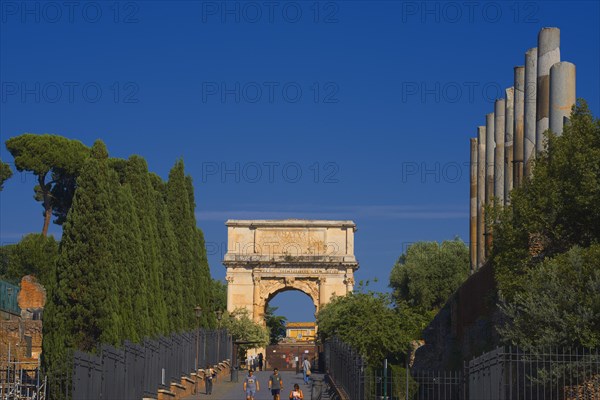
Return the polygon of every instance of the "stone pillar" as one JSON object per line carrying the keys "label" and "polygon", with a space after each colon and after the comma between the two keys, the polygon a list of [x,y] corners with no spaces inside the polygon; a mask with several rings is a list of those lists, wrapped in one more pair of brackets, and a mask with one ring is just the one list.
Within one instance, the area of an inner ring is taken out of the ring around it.
{"label": "stone pillar", "polygon": [[557,28],[544,28],[539,32],[538,39],[537,85],[536,146],[536,154],[545,149],[543,133],[549,128],[549,112],[550,96],[549,92],[550,84],[550,68],[556,63],[560,62],[560,30]]}
{"label": "stone pillar", "polygon": [[484,217],[485,193],[486,171],[486,126],[479,126],[477,130],[478,132],[478,153],[477,166],[478,170],[477,183],[477,262],[477,268],[481,267],[485,261],[485,222]]}
{"label": "stone pillar", "polygon": [[477,181],[478,171],[477,166],[478,158],[477,154],[478,148],[477,138],[471,138],[470,141],[470,247],[469,245],[470,253],[470,260],[471,272],[474,272],[477,268]]}
{"label": "stone pillar", "polygon": [[260,276],[253,276],[253,320],[256,322],[262,323],[261,318],[262,313],[260,309]]}
{"label": "stone pillar", "polygon": [[347,274],[347,276],[344,282],[345,282],[346,286],[346,294],[348,294],[352,292],[353,291],[354,281],[353,277],[349,277]]}
{"label": "stone pillar", "polygon": [[514,110],[514,87],[510,87],[505,90],[506,95],[505,110],[505,124],[504,161],[504,204],[510,204],[510,192],[513,187],[513,146]]}
{"label": "stone pillar", "polygon": [[[495,145],[494,132],[494,113],[490,113],[486,115],[486,171],[485,204],[488,205],[491,203],[494,196],[494,149]],[[485,235],[485,257],[488,257],[491,246],[491,233],[488,226],[486,224],[484,233]]]}
{"label": "stone pillar", "polygon": [[495,137],[494,132],[494,113],[486,114],[486,176],[485,199],[485,203],[486,205],[491,203],[494,196],[494,175],[495,171],[494,164]]}
{"label": "stone pillar", "polygon": [[525,92],[524,88],[525,74],[525,66],[518,66],[514,68],[514,99],[513,144],[513,186],[518,187],[521,185],[523,176],[524,128],[524,96]]}
{"label": "stone pillar", "polygon": [[327,303],[329,299],[326,296],[325,290],[326,286],[326,278],[324,277],[320,277],[319,280],[319,306],[321,306]]}
{"label": "stone pillar", "polygon": [[557,135],[561,135],[563,131],[564,119],[570,117],[571,109],[576,102],[576,69],[575,65],[569,62],[558,62],[551,67],[550,72],[550,120],[549,127],[551,131]]}
{"label": "stone pillar", "polygon": [[495,113],[494,132],[495,141],[494,164],[494,195],[500,204],[504,204],[504,154],[505,126],[505,99],[497,99],[495,103]]}
{"label": "stone pillar", "polygon": [[232,276],[228,274],[226,277],[227,285],[228,285],[227,292],[227,310],[228,312],[232,312],[234,311],[233,290],[230,289],[230,286],[233,285],[234,280],[233,276]]}
{"label": "stone pillar", "polygon": [[531,176],[533,157],[535,156],[536,142],[536,132],[537,74],[537,48],[530,48],[525,54],[525,77],[524,106],[524,153],[523,158],[524,172],[524,176]]}

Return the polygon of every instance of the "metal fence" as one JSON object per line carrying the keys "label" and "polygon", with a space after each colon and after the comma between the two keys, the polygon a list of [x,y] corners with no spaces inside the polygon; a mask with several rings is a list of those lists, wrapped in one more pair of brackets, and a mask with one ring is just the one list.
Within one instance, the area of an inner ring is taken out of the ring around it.
{"label": "metal fence", "polygon": [[600,400],[600,350],[553,348],[540,349],[533,352],[526,352],[518,348],[506,347],[500,347],[469,362],[467,367],[468,375],[469,399],[510,400],[514,399],[531,400],[544,399],[569,400],[573,399]]}
{"label": "metal fence", "polygon": [[337,338],[333,338],[325,343],[325,359],[326,371],[333,383],[344,391],[350,399],[363,399],[365,394],[365,370],[366,364],[360,354],[344,342]]}
{"label": "metal fence", "polygon": [[598,349],[543,349],[538,351],[526,352],[516,348],[502,347],[476,358],[465,364],[463,371],[434,371],[414,370],[396,366],[390,366],[385,373],[381,366],[368,366],[357,352],[338,339],[333,339],[325,344],[325,359],[327,374],[346,398],[353,400],[514,400],[600,400],[600,353]]}
{"label": "metal fence", "polygon": [[152,340],[146,340],[139,344],[126,342],[121,349],[103,344],[96,355],[75,351],[73,373],[71,381],[73,400],[122,399],[140,399],[144,397],[156,397],[158,389],[167,389],[172,381],[179,383],[182,376],[188,375],[197,368],[203,368],[231,358],[232,346],[231,336],[224,330],[202,330],[192,332],[177,334]]}

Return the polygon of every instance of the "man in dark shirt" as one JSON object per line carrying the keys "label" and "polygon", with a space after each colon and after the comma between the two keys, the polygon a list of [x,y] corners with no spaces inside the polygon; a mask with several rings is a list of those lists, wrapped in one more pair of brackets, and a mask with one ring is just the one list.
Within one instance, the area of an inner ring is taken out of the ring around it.
{"label": "man in dark shirt", "polygon": [[271,391],[274,400],[280,400],[280,393],[283,388],[283,382],[281,377],[278,373],[278,369],[276,368],[275,368],[272,375],[269,378],[268,386]]}

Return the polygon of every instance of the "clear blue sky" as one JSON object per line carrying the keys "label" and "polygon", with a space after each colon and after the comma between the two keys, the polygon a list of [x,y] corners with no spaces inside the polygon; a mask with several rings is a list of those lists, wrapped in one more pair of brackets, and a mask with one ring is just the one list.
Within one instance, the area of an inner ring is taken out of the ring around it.
{"label": "clear blue sky", "polygon": [[[357,223],[356,253],[361,265],[356,278],[364,280],[380,279],[372,288],[386,290],[390,270],[408,244],[419,240],[468,239],[468,174],[469,142],[503,88],[511,86],[514,66],[523,64],[525,50],[536,46],[538,30],[548,25],[561,28],[561,58],[577,65],[577,96],[587,99],[594,114],[600,116],[600,10],[598,2],[395,2],[391,1],[297,2],[146,1],[136,2],[21,2],[1,1],[0,54],[1,91],[0,132],[2,141],[25,132],[60,134],[91,145],[97,137],[105,141],[112,156],[123,157],[138,153],[147,159],[151,169],[165,178],[176,159],[182,157],[195,183],[198,225],[205,231],[212,276],[223,280],[225,273],[221,261],[226,241],[226,218],[292,218],[351,219]],[[41,206],[32,199],[33,177],[16,174],[6,185],[0,196],[0,234],[2,244],[16,242],[24,234],[42,230]],[[277,296],[273,302],[291,320],[310,320],[314,311],[307,296],[288,292]],[[3,144],[0,153],[2,161],[13,161]],[[61,229],[54,225],[50,230],[59,237]]]}

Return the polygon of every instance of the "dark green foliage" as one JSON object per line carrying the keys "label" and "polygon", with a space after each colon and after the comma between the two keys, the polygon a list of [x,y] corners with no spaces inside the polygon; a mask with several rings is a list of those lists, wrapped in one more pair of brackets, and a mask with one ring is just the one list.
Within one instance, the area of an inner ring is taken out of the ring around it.
{"label": "dark green foliage", "polygon": [[92,152],[94,154],[85,164],[82,169],[69,217],[64,227],[56,269],[55,282],[48,294],[43,330],[43,360],[45,369],[52,374],[65,373],[69,367],[69,354],[74,348],[93,352],[97,344],[103,342],[114,344],[119,343],[118,290],[110,286],[118,282],[118,276],[114,266],[110,240],[115,231],[112,214],[111,183],[111,171],[102,155],[103,144],[96,143]]}
{"label": "dark green foliage", "polygon": [[276,310],[277,312],[278,307],[267,306],[265,314],[265,319],[266,325],[269,330],[270,342],[269,344],[274,345],[278,344],[286,335],[286,327],[287,319],[285,316],[281,316],[275,315]]}
{"label": "dark green foliage", "polygon": [[518,345],[528,349],[553,346],[568,347],[586,347],[593,348],[600,345],[600,245],[596,244],[586,249],[575,247],[563,254],[547,259],[526,272],[527,285],[514,296],[512,302],[500,305],[508,319],[508,324],[500,330],[505,340],[514,345]]}
{"label": "dark green foliage", "polygon": [[[167,185],[155,174],[149,174],[145,160],[135,155],[128,160],[110,158],[103,142],[95,142],[77,180],[77,189],[65,224],[56,267],[49,275],[48,303],[45,311],[43,364],[46,370],[53,374],[64,374],[69,368],[69,358],[73,350],[95,351],[99,344],[106,343],[120,347],[125,339],[136,342],[146,337],[153,337],[195,327],[197,322],[193,310],[196,304],[202,305],[207,314],[201,321],[203,325],[214,323],[209,301],[213,287],[207,263],[202,232],[196,227],[193,209],[193,190],[190,179],[185,177],[182,162],[177,162]],[[14,254],[14,248],[2,253]]]}
{"label": "dark green foliage", "polygon": [[[522,285],[521,279],[528,269],[545,258],[568,251],[574,244],[586,248],[600,239],[600,157],[600,121],[593,118],[585,102],[580,100],[572,115],[570,124],[566,126],[562,136],[548,135],[548,150],[538,155],[532,178],[526,181],[524,185],[511,192],[511,206],[497,211],[499,222],[493,226],[494,236],[492,256],[500,288],[505,296],[509,296]],[[530,252],[530,247],[535,241],[537,250]]]}
{"label": "dark green foliage", "polygon": [[452,241],[444,241],[441,245],[436,242],[419,242],[412,245],[401,256],[392,270],[390,277],[390,286],[393,290],[393,298],[398,305],[403,304],[424,313],[437,312],[444,304],[450,296],[462,283],[468,277],[469,263],[469,249],[459,238]]}
{"label": "dark green foliage", "polygon": [[195,212],[195,203],[192,183],[190,177],[185,175],[183,161],[179,160],[170,171],[166,189],[166,204],[174,232],[178,232],[176,258],[178,262],[180,275],[182,279],[183,286],[181,290],[182,296],[182,328],[192,328],[196,326],[197,322],[193,312],[194,307],[201,306],[203,311],[200,323],[204,326],[215,326],[214,307],[209,301],[212,285],[206,255],[205,243],[202,231],[196,227]]}
{"label": "dark green foliage", "polygon": [[[34,189],[36,200],[42,202],[44,210],[44,222],[42,234],[46,235],[52,213],[57,217],[56,223],[63,223],[72,201],[76,183],[76,178],[89,154],[89,149],[80,142],[55,135],[47,135],[23,134],[6,141],[6,147],[13,156],[17,170],[21,172],[26,171],[32,172],[38,178],[38,183]],[[51,178],[48,182],[47,177]]]}
{"label": "dark green foliage", "polygon": [[[187,182],[185,177],[183,161],[179,160],[170,171],[167,184],[166,201],[168,211],[174,231],[178,233],[177,238],[177,249],[176,256],[177,264],[180,269],[180,275],[185,281],[181,290],[183,295],[183,308],[182,323],[184,328],[189,328],[194,327],[196,323],[193,310],[196,305],[196,294],[193,287],[197,284],[196,280],[197,276],[194,272],[194,262],[198,260],[194,255],[194,245],[193,241],[196,237],[195,226],[192,222],[190,199],[187,189]],[[204,306],[203,310],[208,310]]]}
{"label": "dark green foliage", "polygon": [[211,296],[213,307],[215,311],[225,311],[227,308],[227,286],[224,282],[214,279],[216,280],[212,280],[212,287]]}
{"label": "dark green foliage", "polygon": [[46,237],[40,234],[29,234],[24,236],[18,244],[5,246],[2,247],[2,261],[0,261],[0,279],[6,280],[12,282],[19,282],[22,277],[26,275],[35,275],[41,283],[45,286],[51,283],[51,277],[58,254],[58,244],[53,236]]}
{"label": "dark green foliage", "polygon": [[149,310],[150,305],[149,300],[148,276],[146,268],[142,244],[142,237],[132,194],[129,185],[117,185],[117,175],[113,173],[112,177],[115,194],[113,198],[112,216],[115,230],[111,243],[114,267],[116,271],[117,281],[113,283],[113,290],[118,291],[119,304],[117,313],[120,319],[119,323],[123,329],[119,336],[119,341],[127,339],[136,343],[145,336],[149,335],[152,330],[153,323],[150,319]]}
{"label": "dark green foliage", "polygon": [[143,296],[147,311],[144,323],[148,327],[142,331],[153,336],[159,334],[168,332],[168,315],[162,291],[163,272],[159,252],[159,240],[155,192],[148,171],[146,161],[138,156],[131,156],[124,169],[125,182],[131,189],[135,208],[136,222],[139,226],[140,239],[141,243],[140,266],[140,276],[136,282],[140,283],[145,292]]}
{"label": "dark green foliage", "polygon": [[183,278],[179,265],[179,258],[177,254],[177,240],[165,200],[166,194],[166,184],[155,175],[151,174],[151,178],[155,192],[155,201],[156,207],[159,239],[158,246],[159,251],[158,255],[163,277],[162,286],[162,293],[167,311],[169,315],[168,322],[168,330],[171,332],[182,331],[186,325],[184,325],[183,286]]}
{"label": "dark green foliage", "polygon": [[12,175],[13,174],[11,169],[9,165],[5,163],[0,160],[0,191],[2,191],[4,182],[9,179]]}
{"label": "dark green foliage", "polygon": [[[588,271],[587,277],[593,280],[590,270],[598,266],[589,255],[599,253],[591,247],[600,241],[600,134],[600,121],[592,116],[584,101],[580,100],[573,111],[570,124],[566,125],[562,137],[547,133],[548,146],[546,151],[538,155],[532,175],[523,185],[511,192],[511,207],[492,209],[497,221],[493,226],[494,237],[491,259],[500,291],[504,302],[503,308],[509,316],[509,324],[502,331],[507,341],[528,346],[569,343],[574,344],[600,344],[597,337],[583,332],[597,327],[598,319],[592,319],[583,311],[583,304],[597,302],[600,292],[591,285],[584,285],[568,271]],[[582,304],[569,310],[562,296],[587,299]],[[537,334],[532,336],[528,330],[529,321],[545,321]],[[577,332],[564,332],[565,326],[571,327]],[[536,303],[544,310],[533,310]],[[559,318],[568,325],[561,326],[558,322]],[[548,293],[556,293],[553,297],[548,297]],[[556,292],[562,287],[564,292]],[[511,325],[510,318],[515,318]]]}

